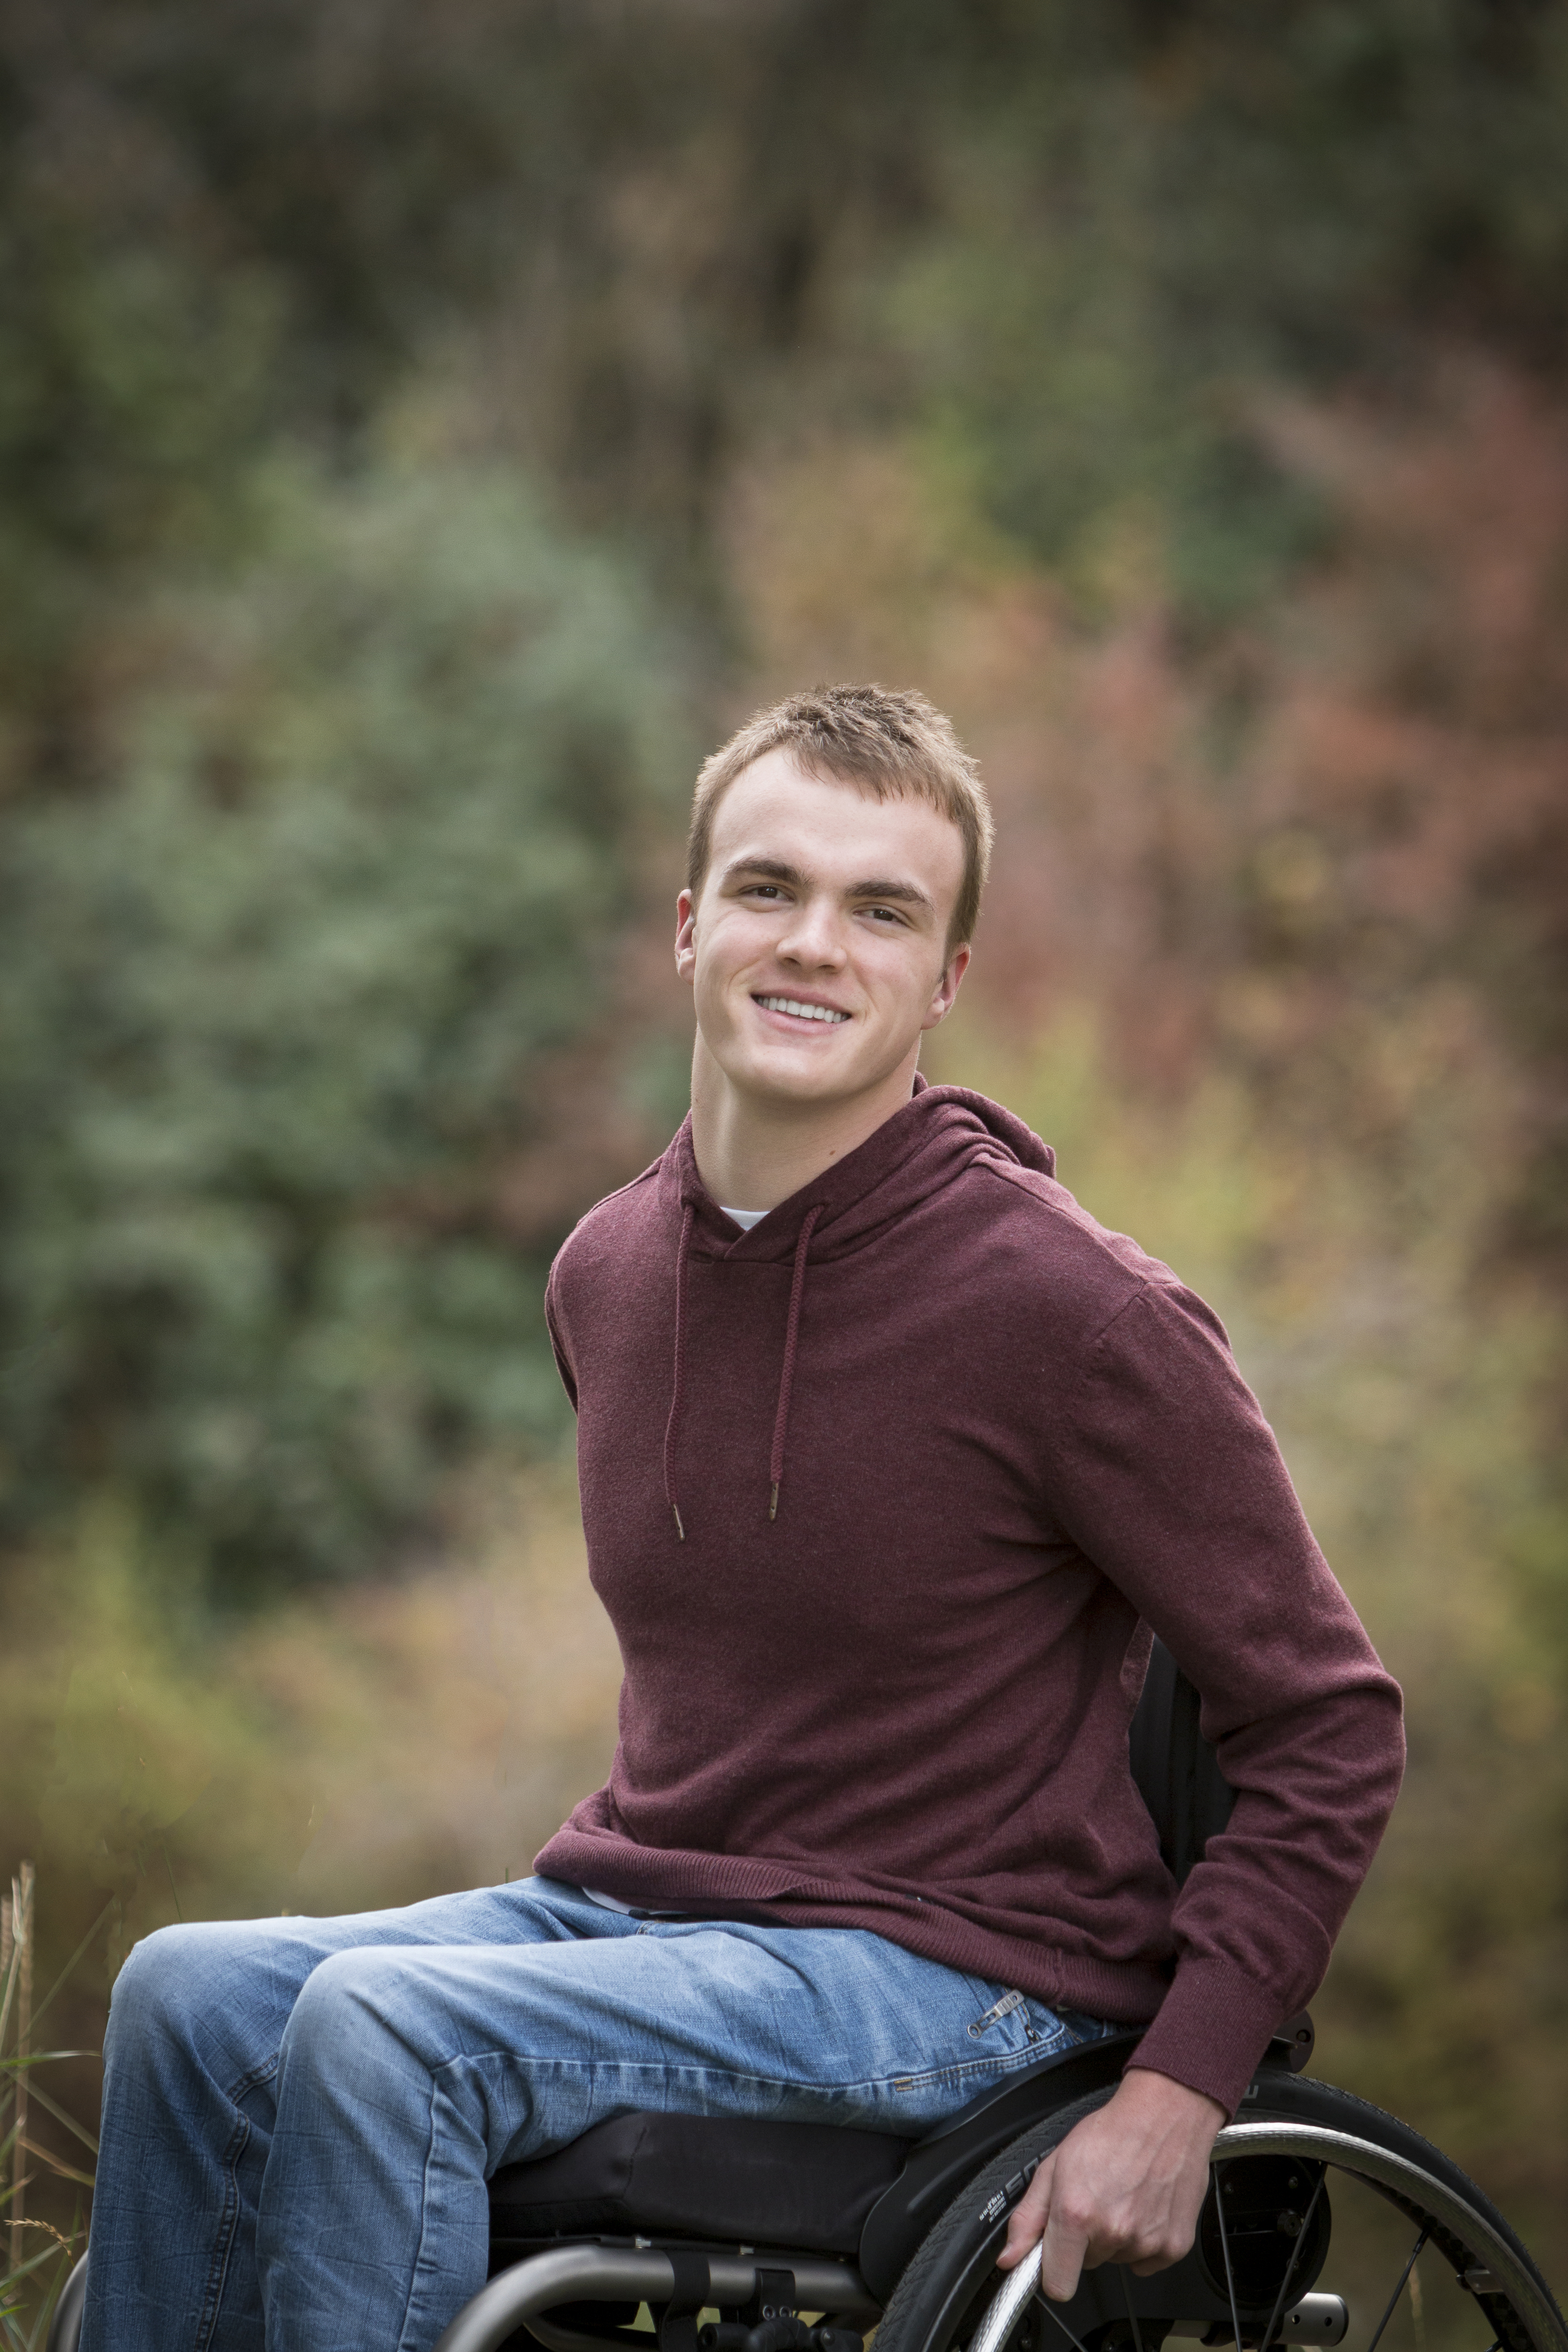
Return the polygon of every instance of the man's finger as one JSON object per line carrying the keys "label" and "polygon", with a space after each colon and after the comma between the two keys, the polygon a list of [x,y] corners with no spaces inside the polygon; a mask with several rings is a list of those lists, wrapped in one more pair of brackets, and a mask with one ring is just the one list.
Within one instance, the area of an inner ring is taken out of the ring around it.
{"label": "man's finger", "polygon": [[1066,2221],[1053,2203],[1040,2248],[1041,2291],[1051,2300],[1060,2302],[1069,2301],[1077,2292],[1089,2242],[1089,2231]]}
{"label": "man's finger", "polygon": [[1024,2195],[1010,2217],[1005,2247],[998,2258],[998,2266],[1008,2271],[1037,2246],[1045,2229],[1049,2209],[1055,2152],[1042,2160]]}

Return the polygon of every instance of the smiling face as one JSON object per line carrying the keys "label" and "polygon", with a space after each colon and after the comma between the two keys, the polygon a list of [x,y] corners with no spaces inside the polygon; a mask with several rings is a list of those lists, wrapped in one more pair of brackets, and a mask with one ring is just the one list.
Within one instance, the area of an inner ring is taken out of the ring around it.
{"label": "smiling face", "polygon": [[969,957],[966,943],[949,952],[946,937],[963,874],[963,845],[956,826],[921,798],[875,800],[848,784],[808,776],[787,751],[773,751],[756,761],[727,789],[715,812],[709,863],[697,906],[684,890],[679,903],[677,968],[695,987],[700,1075],[705,1057],[734,1093],[758,1106],[810,1110],[889,1095],[886,1117],[910,1088],[921,1033],[946,1017]]}

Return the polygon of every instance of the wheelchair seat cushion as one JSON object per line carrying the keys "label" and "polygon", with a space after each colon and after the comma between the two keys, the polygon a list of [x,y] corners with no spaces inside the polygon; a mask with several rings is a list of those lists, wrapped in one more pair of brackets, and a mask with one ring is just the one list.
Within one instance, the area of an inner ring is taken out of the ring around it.
{"label": "wheelchair seat cushion", "polygon": [[837,2253],[854,2253],[870,2206],[900,2173],[910,2143],[900,2137],[841,2126],[634,2112],[610,2119],[552,2155],[500,2169],[489,2183],[491,2238],[530,2239],[591,2234],[670,2234]]}

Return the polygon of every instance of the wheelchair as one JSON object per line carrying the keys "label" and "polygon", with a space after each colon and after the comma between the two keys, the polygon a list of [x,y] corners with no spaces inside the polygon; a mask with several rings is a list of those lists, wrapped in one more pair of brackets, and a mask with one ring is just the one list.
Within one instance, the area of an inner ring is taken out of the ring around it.
{"label": "wheelchair", "polygon": [[[875,2327],[877,2352],[1159,2352],[1181,2339],[1247,2352],[1342,2345],[1351,2352],[1568,2352],[1568,2330],[1545,2280],[1501,2214],[1455,2164],[1409,2127],[1354,2095],[1306,2075],[1313,2029],[1304,2014],[1281,2028],[1215,2151],[1194,2246],[1181,2262],[1148,2278],[1114,2264],[1086,2272],[1073,2299],[1057,2305],[1038,2293],[1037,2263],[995,2271],[1009,2216],[1039,2164],[1083,2116],[1110,2099],[1140,2033],[1122,2032],[1025,2068],[918,2140],[838,2126],[635,2112],[605,2121],[556,2153],[500,2170],[490,2182],[490,2279],[443,2334],[443,2352],[857,2352]],[[1131,1736],[1131,1765],[1178,1883],[1228,1817],[1233,1796],[1198,1728],[1198,1695],[1157,1642]],[[61,2290],[47,2352],[77,2352],[89,2255]]]}

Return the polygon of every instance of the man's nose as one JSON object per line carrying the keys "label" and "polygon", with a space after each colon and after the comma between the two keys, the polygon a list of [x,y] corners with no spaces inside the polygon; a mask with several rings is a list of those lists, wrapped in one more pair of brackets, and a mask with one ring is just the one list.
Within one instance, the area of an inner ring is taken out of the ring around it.
{"label": "man's nose", "polygon": [[824,901],[812,899],[798,905],[779,940],[777,951],[782,959],[816,967],[840,967],[845,961],[846,949],[837,908]]}

